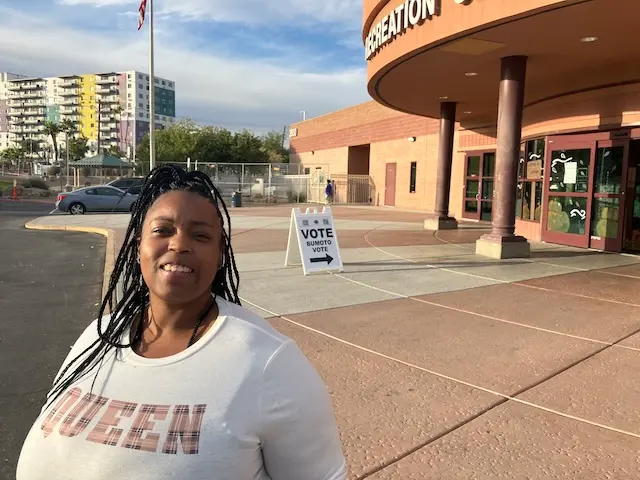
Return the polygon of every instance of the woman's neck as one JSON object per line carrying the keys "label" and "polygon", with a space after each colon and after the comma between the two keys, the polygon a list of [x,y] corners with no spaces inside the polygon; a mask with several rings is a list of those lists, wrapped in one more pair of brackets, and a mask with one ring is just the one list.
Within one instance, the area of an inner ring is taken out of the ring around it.
{"label": "woman's neck", "polygon": [[150,304],[147,316],[148,322],[147,326],[152,332],[170,334],[193,330],[201,315],[208,310],[213,299],[211,295],[208,293],[193,301],[183,304],[170,304],[154,296],[150,296]]}

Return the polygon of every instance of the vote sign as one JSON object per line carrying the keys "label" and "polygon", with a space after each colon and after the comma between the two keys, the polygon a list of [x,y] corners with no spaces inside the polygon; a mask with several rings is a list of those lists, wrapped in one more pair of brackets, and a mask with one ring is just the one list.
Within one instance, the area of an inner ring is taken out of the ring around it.
{"label": "vote sign", "polygon": [[[304,214],[298,209],[292,209],[289,239],[285,262],[285,266],[290,265],[292,257],[297,253],[305,274],[324,271],[342,271],[343,269],[334,219],[330,208],[326,207],[321,211],[307,209]],[[298,245],[298,252],[291,251],[295,240]]]}

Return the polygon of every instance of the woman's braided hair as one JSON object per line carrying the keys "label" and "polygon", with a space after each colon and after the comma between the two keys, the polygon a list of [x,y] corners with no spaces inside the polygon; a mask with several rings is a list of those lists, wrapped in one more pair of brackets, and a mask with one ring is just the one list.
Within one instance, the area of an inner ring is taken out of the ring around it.
{"label": "woman's braided hair", "polygon": [[[238,294],[239,276],[231,245],[231,225],[228,210],[218,190],[207,175],[199,171],[187,172],[179,167],[171,165],[162,165],[152,170],[145,178],[140,194],[133,207],[130,220],[123,243],[111,274],[108,289],[102,301],[98,315],[97,327],[99,338],[66,365],[56,378],[47,399],[49,405],[73,384],[96,368],[111,350],[128,348],[137,341],[142,333],[143,322],[137,322],[138,329],[128,343],[123,341],[124,333],[132,328],[135,320],[141,317],[149,303],[149,291],[142,277],[140,266],[137,260],[139,243],[146,214],[155,201],[162,195],[170,191],[185,191],[200,195],[213,203],[216,207],[222,227],[222,238],[221,242],[222,264],[211,285],[211,290],[214,295],[236,304],[241,304]],[[103,331],[104,317],[107,305],[111,314]],[[116,303],[116,293],[120,282],[122,282],[122,296]]]}

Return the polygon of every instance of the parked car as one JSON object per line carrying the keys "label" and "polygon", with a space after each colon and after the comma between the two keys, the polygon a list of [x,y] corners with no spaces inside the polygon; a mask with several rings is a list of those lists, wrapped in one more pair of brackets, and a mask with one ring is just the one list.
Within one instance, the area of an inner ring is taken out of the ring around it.
{"label": "parked car", "polygon": [[109,185],[97,186],[85,187],[71,192],[59,194],[56,201],[56,209],[64,212],[68,212],[74,215],[84,214],[86,212],[115,212],[122,211],[126,212],[131,211],[139,195],[129,193]]}
{"label": "parked car", "polygon": [[144,177],[123,177],[107,183],[107,185],[115,187],[129,193],[138,195],[141,191],[142,185],[143,185]]}

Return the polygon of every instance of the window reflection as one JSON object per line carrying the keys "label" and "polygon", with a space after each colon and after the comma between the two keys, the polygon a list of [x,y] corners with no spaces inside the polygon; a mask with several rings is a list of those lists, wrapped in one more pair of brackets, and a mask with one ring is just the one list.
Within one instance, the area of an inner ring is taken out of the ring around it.
{"label": "window reflection", "polygon": [[547,229],[554,232],[581,235],[585,234],[587,210],[587,198],[583,197],[556,197],[549,197],[547,225]]}
{"label": "window reflection", "polygon": [[617,146],[610,148],[598,148],[596,156],[595,193],[619,194],[621,189],[622,179],[622,173],[624,154],[624,146]]}

